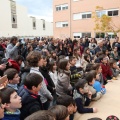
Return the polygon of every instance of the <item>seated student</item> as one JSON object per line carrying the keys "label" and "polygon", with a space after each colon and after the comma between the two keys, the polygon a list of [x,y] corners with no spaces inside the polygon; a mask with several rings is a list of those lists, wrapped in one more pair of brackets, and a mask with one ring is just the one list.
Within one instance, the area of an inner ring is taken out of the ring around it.
{"label": "seated student", "polygon": [[95,108],[86,108],[83,106],[88,106],[90,104],[92,95],[90,91],[89,90],[88,84],[86,80],[84,79],[78,79],[80,80],[76,83],[75,88],[77,89],[74,90],[73,97],[76,103],[78,112],[81,113],[96,113],[97,111],[97,109]]}
{"label": "seated student", "polygon": [[58,73],[58,81],[56,87],[56,93],[58,96],[65,95],[67,94],[72,95],[72,91],[73,89],[70,83],[70,72],[71,74],[70,70],[70,66],[69,61],[65,59],[61,59],[59,62]]}
{"label": "seated student", "polygon": [[85,73],[89,72],[92,68],[94,64],[92,63],[88,63],[90,64],[87,64],[85,71]]}
{"label": "seated student", "polygon": [[100,77],[98,73],[97,75],[97,73],[93,71],[94,73],[92,74],[96,74],[96,76],[95,81],[93,85],[94,89],[98,92],[102,92],[100,93],[105,94],[106,92],[106,88],[102,85],[101,84],[99,80],[100,80],[99,76]]}
{"label": "seated student", "polygon": [[19,88],[18,93],[20,97],[21,95],[22,101],[21,116],[20,115],[21,119],[22,120],[23,120],[28,116],[35,112],[43,109],[42,106],[42,104],[40,100],[40,95],[39,97],[38,92],[41,88],[41,84],[43,79],[39,74],[34,73],[30,73],[26,76],[26,80],[24,81],[24,85]]}
{"label": "seated student", "polygon": [[4,112],[5,104],[2,104],[2,93],[0,91],[0,120],[4,117]]}
{"label": "seated student", "polygon": [[5,104],[6,103],[4,115],[4,118],[1,120],[20,120],[20,112],[19,108],[23,107],[22,106],[21,99],[20,95],[19,97],[17,93],[13,88],[6,87],[8,88],[5,88],[1,90],[2,94],[2,103]]}
{"label": "seated student", "polygon": [[118,54],[118,50],[117,47],[114,47],[112,53],[111,51],[110,57],[114,59],[115,61],[119,61],[120,57]]}
{"label": "seated student", "polygon": [[58,80],[57,67],[56,61],[53,61],[49,62],[49,74],[55,85],[55,88]]}
{"label": "seated student", "polygon": [[71,96],[67,95],[63,95],[58,97],[56,102],[58,106],[59,105],[63,105],[67,107],[69,115],[70,115],[70,120],[73,120],[74,118],[74,113],[76,112],[77,108],[77,107],[74,100]]}
{"label": "seated student", "polygon": [[77,81],[80,76],[81,78],[81,74],[79,73],[78,73],[76,65],[75,67],[76,63],[76,57],[73,56],[69,58],[70,68],[71,73],[71,77],[70,82],[73,87],[74,85]]}
{"label": "seated student", "polygon": [[56,120],[69,120],[69,115],[68,111],[66,107],[62,105],[55,105],[57,106],[53,106],[48,110],[51,112],[56,116]]}
{"label": "seated student", "polygon": [[55,116],[52,112],[43,110],[41,111],[39,111],[34,113],[26,118],[25,120],[56,120]]}
{"label": "seated student", "polygon": [[91,63],[90,59],[90,55],[88,54],[84,54],[84,65],[83,63],[84,72],[86,70],[86,66]]}
{"label": "seated student", "polygon": [[96,72],[97,71],[93,70],[88,73],[87,73],[85,78],[87,81],[89,86],[89,90],[92,92],[92,100],[97,100],[101,98],[102,97],[102,93],[101,92],[97,92],[93,87],[93,85],[95,81],[96,76]]}
{"label": "seated student", "polygon": [[118,78],[115,78],[119,75],[119,71],[120,69],[118,65],[117,67],[117,62],[114,60],[110,60],[109,62],[111,70],[113,75],[113,79],[116,80]]}
{"label": "seated student", "polygon": [[100,58],[102,71],[104,81],[104,85],[107,84],[108,80],[111,80],[113,76],[112,72],[108,63],[108,57],[107,59],[106,55],[101,55]]}
{"label": "seated student", "polygon": [[13,68],[11,68],[7,69],[4,73],[4,75],[7,75],[8,81],[8,82],[7,86],[12,88],[16,90],[17,92],[18,88],[18,85],[20,81],[20,76],[19,78],[18,71],[17,70]]}
{"label": "seated student", "polygon": [[93,65],[92,69],[96,71],[97,74],[99,74],[99,81],[103,87],[104,82],[102,72],[102,68],[100,64],[101,63],[97,63]]}

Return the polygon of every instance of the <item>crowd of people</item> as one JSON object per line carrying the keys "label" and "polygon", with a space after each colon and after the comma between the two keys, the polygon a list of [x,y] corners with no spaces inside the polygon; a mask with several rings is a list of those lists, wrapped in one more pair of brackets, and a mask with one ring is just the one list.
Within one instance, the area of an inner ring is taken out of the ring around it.
{"label": "crowd of people", "polygon": [[[69,38],[65,39],[65,40],[50,38],[49,39],[45,38],[39,39],[35,38],[34,40],[24,39],[24,42],[14,36],[9,39],[5,38],[0,40],[0,97],[0,119],[5,120],[74,120],[74,114],[77,112],[81,114],[88,113],[96,113],[99,108],[93,107],[94,108],[86,107],[90,105],[91,101],[97,101],[106,94],[106,84],[111,81],[116,80],[120,72],[120,42],[119,37],[116,37],[113,43],[110,42],[109,36],[107,36],[103,39],[97,40],[94,38],[89,38],[87,37],[73,40]],[[106,120],[111,120],[114,118],[118,120],[118,118],[114,116],[109,116]],[[94,119],[97,120],[103,120],[100,118],[87,118],[90,120]]]}

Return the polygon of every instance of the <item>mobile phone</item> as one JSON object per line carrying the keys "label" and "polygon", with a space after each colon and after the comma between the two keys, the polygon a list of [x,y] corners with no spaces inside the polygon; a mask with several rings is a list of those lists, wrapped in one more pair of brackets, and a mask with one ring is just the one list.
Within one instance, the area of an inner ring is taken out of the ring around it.
{"label": "mobile phone", "polygon": [[4,76],[0,78],[0,84],[4,84],[8,78],[7,79],[7,75],[4,75]]}

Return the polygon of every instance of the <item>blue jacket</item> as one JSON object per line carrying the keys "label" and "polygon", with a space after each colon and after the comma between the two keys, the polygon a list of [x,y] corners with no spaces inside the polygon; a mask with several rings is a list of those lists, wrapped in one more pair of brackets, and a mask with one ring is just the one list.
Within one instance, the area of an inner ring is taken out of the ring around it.
{"label": "blue jacket", "polygon": [[4,118],[1,120],[20,120],[20,110],[17,110],[16,112],[12,114],[8,112],[5,112],[4,114]]}
{"label": "blue jacket", "polygon": [[18,91],[18,95],[21,97],[22,101],[22,108],[20,109],[21,111],[20,119],[23,120],[28,116],[37,111],[42,110],[43,110],[42,104],[40,100],[40,96],[32,93],[24,86],[21,86]]}
{"label": "blue jacket", "polygon": [[95,81],[94,86],[93,84],[94,89],[98,92],[102,92],[100,93],[105,94],[106,93],[106,89],[104,87],[103,89],[99,81]]}

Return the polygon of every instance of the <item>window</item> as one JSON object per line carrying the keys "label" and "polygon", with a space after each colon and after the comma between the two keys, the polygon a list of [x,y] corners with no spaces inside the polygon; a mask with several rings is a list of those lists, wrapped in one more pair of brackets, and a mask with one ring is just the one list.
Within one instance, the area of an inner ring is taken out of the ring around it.
{"label": "window", "polygon": [[108,35],[110,39],[113,38],[117,37],[116,36],[113,32],[108,32]]}
{"label": "window", "polygon": [[81,14],[79,13],[75,14],[73,14],[73,20],[77,20],[81,19]]}
{"label": "window", "polygon": [[61,5],[62,10],[64,10],[68,9],[68,4],[63,4],[65,5]]}
{"label": "window", "polygon": [[61,10],[61,6],[56,6],[56,11],[60,11]]}
{"label": "window", "polygon": [[96,11],[96,13],[98,17],[102,17],[102,15],[106,15],[106,11],[104,10],[102,11]]}
{"label": "window", "polygon": [[108,11],[108,16],[118,16],[119,11],[117,10],[112,10]]}
{"label": "window", "polygon": [[91,12],[87,12],[89,13],[82,13],[82,19],[91,18]]}
{"label": "window", "polygon": [[43,20],[43,30],[45,30],[45,20]]}
{"label": "window", "polygon": [[95,37],[98,38],[104,38],[105,37],[105,33],[96,33]]}
{"label": "window", "polygon": [[91,33],[89,32],[87,33],[82,33],[82,37],[88,36],[88,38],[91,38]]}
{"label": "window", "polygon": [[36,28],[36,18],[35,17],[31,17],[32,19],[32,24],[34,31]]}
{"label": "window", "polygon": [[78,33],[73,33],[73,37],[76,38],[80,38],[82,36],[80,32]]}
{"label": "window", "polygon": [[56,27],[61,27],[61,22],[56,22]]}
{"label": "window", "polygon": [[102,15],[114,16],[118,16],[119,14],[119,10],[115,9],[110,9],[112,10],[108,10],[96,11],[96,13],[98,17],[102,17]]}
{"label": "window", "polygon": [[12,17],[12,24],[17,23],[17,16],[13,14],[12,15],[11,19]]}
{"label": "window", "polygon": [[56,22],[56,27],[68,27],[68,22]]}
{"label": "window", "polygon": [[62,26],[64,27],[68,27],[68,23],[63,23]]}
{"label": "window", "polygon": [[17,28],[17,21],[16,8],[16,2],[14,1],[10,1],[11,5],[10,3],[11,11],[11,18],[12,28]]}
{"label": "window", "polygon": [[64,4],[62,5],[56,6],[56,11],[59,11],[68,9],[68,4]]}

